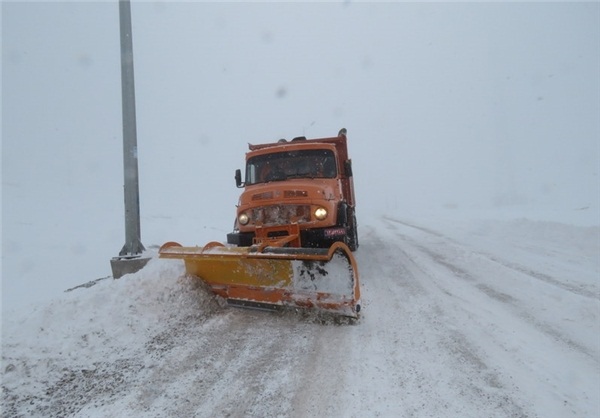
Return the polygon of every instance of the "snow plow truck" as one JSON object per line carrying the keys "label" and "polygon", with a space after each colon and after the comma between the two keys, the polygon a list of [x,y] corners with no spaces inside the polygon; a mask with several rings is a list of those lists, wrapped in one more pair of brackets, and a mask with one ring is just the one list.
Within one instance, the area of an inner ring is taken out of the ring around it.
{"label": "snow plow truck", "polygon": [[243,189],[238,202],[233,231],[227,235],[227,244],[212,242],[202,247],[185,247],[175,242],[167,242],[159,250],[160,257],[184,260],[186,273],[202,279],[211,290],[232,305],[264,309],[275,309],[279,307],[301,308],[326,312],[345,317],[358,318],[360,310],[360,289],[357,265],[353,253],[359,246],[351,159],[348,155],[346,130],[342,128],[336,137],[309,139],[303,137],[256,145],[249,144],[244,180],[240,169],[235,171],[236,186]]}

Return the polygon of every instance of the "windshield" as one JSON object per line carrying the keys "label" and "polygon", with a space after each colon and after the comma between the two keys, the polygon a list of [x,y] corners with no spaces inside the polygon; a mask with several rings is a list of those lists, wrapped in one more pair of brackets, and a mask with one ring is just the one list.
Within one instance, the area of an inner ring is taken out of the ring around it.
{"label": "windshield", "polygon": [[246,184],[248,185],[273,181],[280,181],[292,178],[336,178],[337,172],[334,153],[330,150],[325,150],[309,150],[282,152],[257,156],[249,159],[247,163],[246,172]]}

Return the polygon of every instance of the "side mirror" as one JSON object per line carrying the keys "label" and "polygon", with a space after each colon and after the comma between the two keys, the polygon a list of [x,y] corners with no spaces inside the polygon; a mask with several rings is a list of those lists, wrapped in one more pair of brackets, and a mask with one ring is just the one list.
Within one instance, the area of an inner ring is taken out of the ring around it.
{"label": "side mirror", "polygon": [[235,174],[236,186],[239,188],[243,187],[244,185],[242,182],[241,174],[241,170],[240,169],[236,169]]}
{"label": "side mirror", "polygon": [[353,176],[352,169],[352,164],[351,160],[346,160],[344,164],[344,169],[346,177],[351,177]]}

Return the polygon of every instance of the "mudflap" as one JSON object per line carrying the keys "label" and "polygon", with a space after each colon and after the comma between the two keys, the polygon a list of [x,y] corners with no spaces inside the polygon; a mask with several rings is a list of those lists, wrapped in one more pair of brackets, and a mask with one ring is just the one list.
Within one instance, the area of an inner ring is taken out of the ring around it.
{"label": "mudflap", "polygon": [[226,246],[217,242],[210,243],[203,247],[184,247],[177,243],[170,242],[163,245],[159,251],[159,257],[164,258],[182,259],[185,264],[186,272],[203,280],[214,293],[226,299],[233,305],[263,309],[269,309],[282,307],[307,309],[357,319],[360,311],[360,291],[358,271],[356,262],[349,248],[344,243],[336,242],[329,249],[257,246],[243,247]]}

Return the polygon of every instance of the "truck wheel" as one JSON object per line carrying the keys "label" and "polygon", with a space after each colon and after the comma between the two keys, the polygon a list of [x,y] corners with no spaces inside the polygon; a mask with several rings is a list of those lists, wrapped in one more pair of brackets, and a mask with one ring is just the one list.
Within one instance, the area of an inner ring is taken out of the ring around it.
{"label": "truck wheel", "polygon": [[352,210],[348,215],[349,222],[348,227],[348,233],[346,239],[346,243],[351,251],[355,251],[359,248],[358,234],[356,218],[354,211]]}

